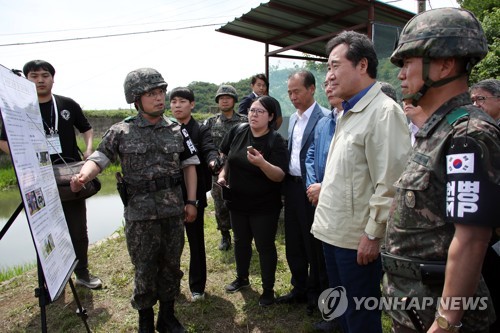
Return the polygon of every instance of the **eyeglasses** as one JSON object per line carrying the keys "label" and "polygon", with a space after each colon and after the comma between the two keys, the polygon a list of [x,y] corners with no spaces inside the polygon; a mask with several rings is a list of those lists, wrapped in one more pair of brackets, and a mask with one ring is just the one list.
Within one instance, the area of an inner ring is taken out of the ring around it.
{"label": "eyeglasses", "polygon": [[477,104],[478,105],[482,105],[487,99],[494,98],[500,98],[496,96],[484,97],[486,96],[476,96],[471,98],[472,102]]}
{"label": "eyeglasses", "polygon": [[249,114],[252,113],[259,115],[261,115],[268,111],[264,109],[260,109],[252,108],[253,109],[248,109],[248,112]]}
{"label": "eyeglasses", "polygon": [[322,84],[323,89],[325,89],[325,90],[329,87],[333,87],[333,81],[331,80],[327,80],[329,81],[324,81]]}
{"label": "eyeglasses", "polygon": [[159,96],[165,96],[166,92],[166,89],[155,89],[145,93],[144,96],[148,97],[149,98],[155,98]]}

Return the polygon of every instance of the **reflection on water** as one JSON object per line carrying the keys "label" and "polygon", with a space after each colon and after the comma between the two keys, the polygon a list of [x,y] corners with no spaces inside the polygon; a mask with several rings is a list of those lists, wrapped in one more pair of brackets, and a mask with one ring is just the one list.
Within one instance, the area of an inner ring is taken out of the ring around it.
{"label": "reflection on water", "polygon": [[[123,205],[119,197],[113,189],[114,185],[110,179],[100,178],[103,183],[103,190],[93,197],[86,200],[87,204],[87,220],[89,239],[91,244],[109,236],[116,230],[123,225]],[[0,270],[25,263],[32,263],[36,261],[36,255],[25,213],[23,209],[0,242]],[[5,192],[0,195],[1,202],[0,207],[0,229],[4,226],[21,201],[17,190],[7,194]]]}

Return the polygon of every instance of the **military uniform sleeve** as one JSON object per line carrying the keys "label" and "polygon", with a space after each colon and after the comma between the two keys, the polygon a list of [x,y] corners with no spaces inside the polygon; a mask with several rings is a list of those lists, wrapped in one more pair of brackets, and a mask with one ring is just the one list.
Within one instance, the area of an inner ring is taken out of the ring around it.
{"label": "military uniform sleeve", "polygon": [[204,125],[200,125],[200,155],[198,156],[202,156],[207,164],[211,161],[215,160],[218,156],[218,151],[213,141],[209,128]]}
{"label": "military uniform sleeve", "polygon": [[117,131],[114,124],[103,136],[103,138],[95,152],[90,155],[87,159],[93,161],[103,170],[110,164],[115,161],[118,153],[118,145],[119,139],[118,134],[121,131]]}
{"label": "military uniform sleeve", "polygon": [[446,154],[446,222],[489,227],[500,227],[500,214],[497,206],[500,195],[500,137],[498,128],[489,123],[471,119],[464,130],[459,127],[456,131],[448,147]]}

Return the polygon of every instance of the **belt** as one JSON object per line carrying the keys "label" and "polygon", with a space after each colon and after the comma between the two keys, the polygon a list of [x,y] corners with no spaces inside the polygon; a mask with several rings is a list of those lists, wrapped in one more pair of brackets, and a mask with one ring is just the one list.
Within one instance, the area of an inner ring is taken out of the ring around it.
{"label": "belt", "polygon": [[144,181],[137,184],[132,185],[127,183],[127,190],[128,194],[139,193],[146,193],[155,192],[176,186],[181,184],[182,178],[182,174],[176,174],[178,175],[164,177],[155,179],[148,181]]}
{"label": "belt", "polygon": [[382,269],[386,272],[393,275],[409,279],[422,281],[423,284],[432,284],[439,283],[442,279],[444,282],[444,271],[447,263],[443,261],[425,261],[398,256],[387,252],[381,252],[382,265]]}
{"label": "belt", "polygon": [[300,176],[295,176],[288,174],[287,175],[287,179],[293,182],[298,183],[302,183],[302,177]]}

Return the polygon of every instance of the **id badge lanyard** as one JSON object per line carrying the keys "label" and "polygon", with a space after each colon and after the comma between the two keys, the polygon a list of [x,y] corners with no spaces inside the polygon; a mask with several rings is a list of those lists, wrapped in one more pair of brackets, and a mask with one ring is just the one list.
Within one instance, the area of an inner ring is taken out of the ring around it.
{"label": "id badge lanyard", "polygon": [[[49,134],[45,137],[47,137],[47,140],[49,152],[50,155],[55,154],[60,154],[62,153],[62,149],[60,140],[58,132],[59,119],[58,114],[58,110],[56,101],[54,97],[54,95],[52,95],[52,104],[54,112],[55,119],[54,122],[54,127],[49,127]],[[52,111],[51,113],[51,118],[52,116]]]}

